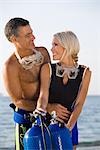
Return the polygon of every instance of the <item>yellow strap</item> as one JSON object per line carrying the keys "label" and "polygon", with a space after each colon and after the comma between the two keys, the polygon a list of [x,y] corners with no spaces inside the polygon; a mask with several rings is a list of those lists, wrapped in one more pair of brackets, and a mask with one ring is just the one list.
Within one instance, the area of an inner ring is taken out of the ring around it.
{"label": "yellow strap", "polygon": [[20,150],[20,142],[19,139],[20,141],[19,134],[19,125],[20,124],[16,123],[16,134],[15,132],[16,140],[16,150]]}

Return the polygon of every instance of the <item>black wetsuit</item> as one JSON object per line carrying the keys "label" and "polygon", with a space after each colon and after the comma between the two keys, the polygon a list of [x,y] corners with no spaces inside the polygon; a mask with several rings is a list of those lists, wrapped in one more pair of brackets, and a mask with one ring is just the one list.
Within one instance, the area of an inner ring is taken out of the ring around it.
{"label": "black wetsuit", "polygon": [[[56,64],[52,64],[51,66],[52,68],[52,72],[51,81],[49,93],[49,103],[58,103],[62,105],[68,109],[70,111],[74,110],[73,109],[72,107],[73,107],[78,94],[79,90],[81,84],[84,71],[85,67],[84,67],[80,65],[79,65],[78,69],[79,69],[78,75],[77,75],[76,79],[68,79],[67,85],[66,83],[64,86],[63,82],[63,78],[56,76]],[[75,137],[76,136],[76,137],[75,141],[74,141],[73,142],[73,145],[78,144],[78,135],[76,135],[76,134],[77,133],[72,132],[72,134],[75,134],[75,135],[73,135],[74,138],[71,139],[75,140],[74,139]],[[74,127],[77,128],[77,126]],[[74,131],[74,128],[73,129]]]}

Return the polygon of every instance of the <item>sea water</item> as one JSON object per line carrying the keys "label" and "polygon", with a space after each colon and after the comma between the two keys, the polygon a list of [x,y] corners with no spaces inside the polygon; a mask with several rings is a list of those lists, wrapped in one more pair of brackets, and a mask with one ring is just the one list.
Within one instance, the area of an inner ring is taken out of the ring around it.
{"label": "sea water", "polygon": [[[79,137],[79,141],[80,145],[84,146],[85,145],[88,143],[96,146],[96,144],[100,144],[100,96],[87,96],[85,104],[82,112],[78,120]],[[13,119],[13,111],[9,106],[10,102],[11,104],[11,99],[9,97],[1,96],[0,97],[0,150],[14,150],[15,133],[14,130],[15,125]]]}

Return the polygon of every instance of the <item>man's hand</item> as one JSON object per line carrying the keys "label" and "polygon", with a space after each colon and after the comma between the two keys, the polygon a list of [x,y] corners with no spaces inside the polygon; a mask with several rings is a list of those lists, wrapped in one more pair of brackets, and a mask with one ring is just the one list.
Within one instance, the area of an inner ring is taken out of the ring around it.
{"label": "man's hand", "polygon": [[48,104],[47,110],[51,115],[52,111],[55,111],[56,112],[57,120],[63,123],[63,122],[67,122],[71,114],[71,112],[67,110],[67,108],[61,105],[56,103],[57,104]]}
{"label": "man's hand", "polygon": [[46,111],[41,108],[37,108],[33,111],[33,115],[35,115],[33,116],[40,115],[44,117],[46,116],[47,111]]}
{"label": "man's hand", "polygon": [[50,114],[46,111],[40,108],[36,108],[33,112],[33,115],[35,118],[40,115],[41,116],[44,123],[48,126],[49,126],[50,122],[50,121],[52,118]]}

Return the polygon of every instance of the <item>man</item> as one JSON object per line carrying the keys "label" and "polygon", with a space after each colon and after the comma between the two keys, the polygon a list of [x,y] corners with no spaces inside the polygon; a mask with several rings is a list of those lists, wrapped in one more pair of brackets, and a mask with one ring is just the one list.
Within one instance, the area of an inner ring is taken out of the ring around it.
{"label": "man", "polygon": [[[5,29],[5,34],[8,40],[13,43],[15,47],[15,51],[8,59],[5,63],[4,68],[3,79],[4,77],[4,83],[7,91],[9,95],[12,99],[12,101],[17,108],[19,108],[15,110],[20,113],[20,111],[25,113],[26,115],[26,112],[33,112],[36,107],[37,104],[37,110],[45,112],[48,100],[48,96],[50,76],[50,69],[48,63],[50,62],[50,58],[46,48],[42,47],[35,47],[34,41],[35,39],[35,35],[34,37],[33,32],[30,25],[28,21],[22,18],[13,18],[6,24]],[[17,150],[21,149],[22,150],[23,148],[23,144],[22,142],[24,134],[23,132],[23,128],[27,128],[25,130],[27,130],[30,126],[29,124],[28,128],[25,123],[24,125],[20,123],[21,124],[17,124],[16,129],[16,137],[17,135],[16,144],[16,148]],[[20,133],[22,136],[22,138],[20,138]]]}

